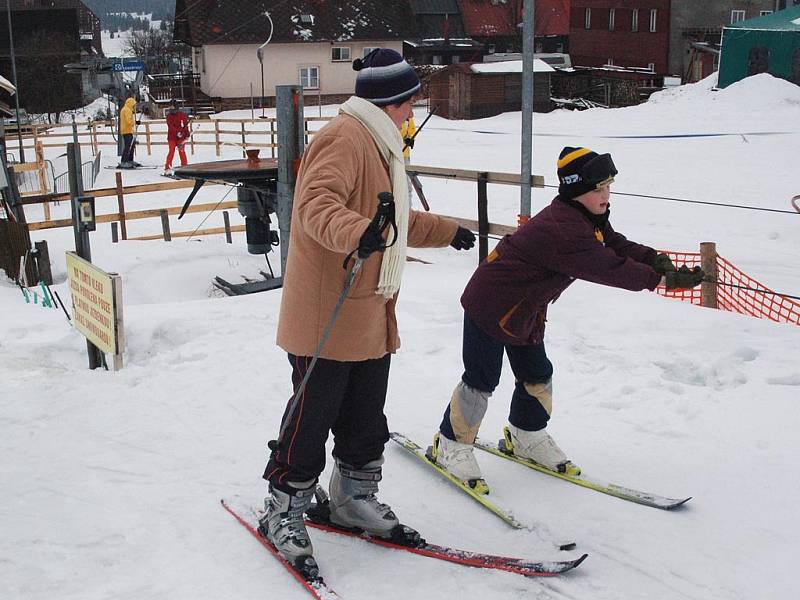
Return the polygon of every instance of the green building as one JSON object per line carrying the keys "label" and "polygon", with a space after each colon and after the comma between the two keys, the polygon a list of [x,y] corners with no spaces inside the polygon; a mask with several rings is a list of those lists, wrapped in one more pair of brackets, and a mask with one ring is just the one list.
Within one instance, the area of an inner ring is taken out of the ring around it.
{"label": "green building", "polygon": [[748,76],[766,72],[800,85],[800,6],[794,6],[768,15],[743,21],[727,26],[723,30],[718,86],[724,88]]}

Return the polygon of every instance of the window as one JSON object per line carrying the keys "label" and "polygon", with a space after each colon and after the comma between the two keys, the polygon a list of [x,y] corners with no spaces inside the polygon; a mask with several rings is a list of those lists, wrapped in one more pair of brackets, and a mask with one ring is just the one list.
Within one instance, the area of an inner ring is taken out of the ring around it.
{"label": "window", "polygon": [[773,13],[773,11],[769,10],[761,10],[760,12],[760,16],[765,16]]}
{"label": "window", "polygon": [[648,70],[651,72],[655,72],[655,63],[648,63]]}
{"label": "window", "polygon": [[639,9],[632,9],[631,31],[636,32],[639,30]]}
{"label": "window", "polygon": [[737,23],[746,19],[746,10],[731,10],[731,24]]}
{"label": "window", "polygon": [[591,29],[591,9],[592,8],[588,7],[585,10],[585,24],[584,26],[586,30]]}
{"label": "window", "polygon": [[615,27],[615,9],[610,7],[609,12],[609,26],[608,24],[609,31],[614,31]]}
{"label": "window", "polygon": [[657,13],[658,13],[657,9],[650,9],[650,19],[649,32],[657,32]]}
{"label": "window", "polygon": [[452,64],[456,64],[461,62],[461,57],[457,55],[453,55],[452,58]]}
{"label": "window", "polygon": [[300,77],[300,85],[305,89],[319,89],[319,66],[313,66],[311,67],[301,67],[299,71]]}
{"label": "window", "polygon": [[496,51],[496,46],[493,44],[489,44],[486,46],[486,50],[488,54],[494,54]]}
{"label": "window", "polygon": [[614,66],[614,62],[613,58],[608,58],[606,64],[606,66]]}
{"label": "window", "polygon": [[441,55],[433,55],[432,57],[432,61],[431,61],[433,65],[439,65],[443,64]]}
{"label": "window", "polygon": [[365,47],[364,49],[363,47],[362,58],[363,58],[367,56],[368,54],[377,49],[377,47]]}
{"label": "window", "polygon": [[351,54],[350,47],[337,47],[332,47],[331,60],[334,62],[349,61],[351,60],[350,56]]}

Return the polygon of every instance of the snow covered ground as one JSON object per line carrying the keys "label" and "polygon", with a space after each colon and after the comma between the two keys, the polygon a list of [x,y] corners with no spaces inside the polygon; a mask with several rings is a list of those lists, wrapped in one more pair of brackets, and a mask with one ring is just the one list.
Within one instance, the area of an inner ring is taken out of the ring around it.
{"label": "snow covered ground", "polygon": [[[496,499],[514,508],[518,519],[540,528],[538,533],[512,530],[390,444],[380,496],[433,543],[531,558],[560,558],[588,551],[589,559],[575,572],[554,579],[535,579],[450,565],[312,531],[318,560],[329,582],[346,598],[661,599],[784,599],[797,595],[792,563],[800,547],[799,483],[796,476],[800,421],[800,328],[695,307],[663,298],[578,282],[550,309],[547,348],[556,368],[552,434],[586,473],[666,495],[694,497],[682,510],[667,513],[603,496],[486,455],[478,456]],[[30,600],[304,598],[305,592],[218,504],[224,496],[257,506],[266,492],[260,476],[290,390],[288,361],[274,342],[280,291],[235,298],[221,297],[209,285],[214,274],[237,281],[264,268],[263,258],[248,256],[242,233],[229,246],[219,237],[111,244],[109,226],[101,225],[91,239],[94,263],[123,276],[127,345],[123,371],[88,371],[84,340],[68,326],[62,312],[25,304],[17,287],[3,279],[0,288],[0,598]],[[707,81],[665,92],[638,108],[535,115],[534,171],[554,185],[556,155],[565,144],[611,152],[620,171],[616,191],[786,209],[800,189],[797,173],[800,88],[762,74],[715,93]],[[387,411],[390,427],[428,444],[460,372],[460,294],[476,263],[478,254],[441,249],[410,252],[432,264],[408,263],[398,311],[403,347],[393,360]],[[800,216],[614,196],[611,222],[628,237],[660,248],[695,251],[701,241],[717,241],[720,254],[773,289],[799,294]],[[462,122],[433,118],[418,139],[412,161],[417,164],[504,171],[519,169],[519,114]],[[475,184],[423,179],[433,211],[475,217]],[[36,232],[32,238],[48,240],[59,294],[66,299],[64,252],[75,247],[67,229]],[[481,436],[490,439],[500,435],[514,382],[507,372],[490,405]],[[520,207],[515,187],[490,186],[490,220],[512,225]],[[131,197],[128,209],[181,205],[186,191]],[[576,553],[557,553],[548,536],[578,541]],[[131,222],[131,236],[158,232],[156,220]],[[157,170],[126,174],[126,184],[158,179]],[[543,208],[555,192],[534,189],[534,211]],[[196,202],[219,200],[226,190],[212,187]],[[111,186],[115,172],[104,169],[97,187]],[[98,199],[101,213],[114,211],[114,199]],[[200,225],[203,215],[187,215],[185,230]],[[195,161],[216,159],[211,148],[192,157]],[[643,138],[702,133],[718,136]],[[39,209],[30,209],[29,220],[42,218]],[[203,227],[222,223],[216,214]],[[240,155],[230,146],[223,159]]]}

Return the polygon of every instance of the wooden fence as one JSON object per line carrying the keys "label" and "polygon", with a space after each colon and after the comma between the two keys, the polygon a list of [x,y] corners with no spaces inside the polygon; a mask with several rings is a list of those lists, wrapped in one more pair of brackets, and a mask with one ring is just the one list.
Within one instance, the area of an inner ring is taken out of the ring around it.
{"label": "wooden fence", "polygon": [[[198,147],[214,146],[216,156],[221,156],[223,145],[240,147],[244,156],[244,148],[268,149],[270,157],[275,158],[277,154],[277,118],[231,119],[190,120],[191,134],[187,144],[192,155]],[[23,136],[23,147],[27,149],[37,147],[66,149],[66,144],[74,140],[71,124],[55,125],[32,124],[29,133]],[[104,121],[76,122],[78,143],[83,147],[90,147],[93,154],[97,154],[101,146],[117,146],[114,122]],[[137,128],[137,144],[139,152],[144,150],[151,156],[155,147],[168,147],[166,120],[145,120]],[[333,117],[309,117],[305,118],[306,143],[320,127]],[[14,153],[19,147],[10,138],[7,151]]]}
{"label": "wooden fence", "polygon": [[[116,187],[92,190],[88,193],[96,198],[117,197],[117,212],[101,214],[98,205],[97,223],[117,223],[122,240],[132,239],[145,240],[162,239],[166,240],[176,237],[208,235],[245,231],[245,225],[230,226],[226,218],[226,227],[182,232],[171,232],[169,216],[179,214],[181,206],[127,212],[125,208],[125,197],[134,194],[192,188],[194,183],[190,181],[176,181],[123,187],[122,174],[117,172]],[[520,185],[521,176],[516,173],[489,172],[410,165],[408,171],[422,177],[441,178],[452,180],[476,182],[477,188],[477,220],[449,216],[463,226],[479,233],[479,259],[486,257],[489,235],[505,235],[516,230],[515,226],[490,223],[487,216],[488,198],[488,184],[507,185]],[[127,221],[147,218],[160,218],[162,222],[162,234],[133,238],[127,236]],[[236,200],[213,204],[192,204],[187,211],[191,213],[235,209],[238,205]],[[50,194],[22,199],[22,205],[32,205],[69,200],[69,194]],[[31,231],[72,226],[72,218],[28,223]],[[540,176],[531,176],[532,187],[544,187],[544,179]]]}

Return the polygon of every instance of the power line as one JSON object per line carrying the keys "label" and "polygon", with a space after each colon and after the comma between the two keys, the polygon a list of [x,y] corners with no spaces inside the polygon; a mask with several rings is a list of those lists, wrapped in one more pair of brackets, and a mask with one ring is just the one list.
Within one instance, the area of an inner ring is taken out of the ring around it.
{"label": "power line", "polygon": [[[668,201],[705,205],[752,210],[757,211],[778,213],[783,214],[800,215],[800,213],[794,211],[779,209],[775,209],[745,205],[741,205],[706,201],[701,201],[679,198],[652,195],[640,194],[612,191],[613,195],[627,196],[651,199],[656,199]],[[557,188],[560,186],[545,183],[544,187],[551,188]]]}

